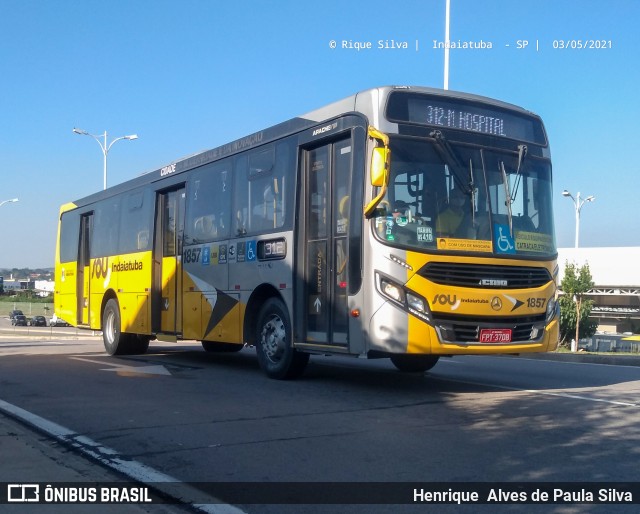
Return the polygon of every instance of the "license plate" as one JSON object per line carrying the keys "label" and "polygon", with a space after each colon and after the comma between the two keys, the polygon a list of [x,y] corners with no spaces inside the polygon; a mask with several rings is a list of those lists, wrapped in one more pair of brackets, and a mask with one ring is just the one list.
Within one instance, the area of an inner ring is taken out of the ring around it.
{"label": "license plate", "polygon": [[512,329],[480,329],[479,343],[508,343],[512,341]]}

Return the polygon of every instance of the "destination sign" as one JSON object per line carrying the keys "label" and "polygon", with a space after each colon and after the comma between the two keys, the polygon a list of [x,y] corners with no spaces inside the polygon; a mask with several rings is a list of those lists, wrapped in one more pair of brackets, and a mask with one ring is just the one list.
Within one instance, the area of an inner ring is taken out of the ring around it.
{"label": "destination sign", "polygon": [[541,122],[538,118],[499,107],[461,99],[447,98],[415,93],[395,92],[390,95],[386,113],[388,120],[403,123],[411,123],[458,130],[514,139],[541,145],[546,145],[546,138]]}

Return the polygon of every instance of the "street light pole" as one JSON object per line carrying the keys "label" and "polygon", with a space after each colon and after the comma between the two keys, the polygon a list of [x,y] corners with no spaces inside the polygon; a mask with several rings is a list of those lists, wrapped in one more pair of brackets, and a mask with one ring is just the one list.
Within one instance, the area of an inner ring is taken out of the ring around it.
{"label": "street light pole", "polygon": [[0,201],[0,206],[4,205],[6,203],[14,203],[19,201],[19,199],[17,198],[12,198],[14,199],[3,200],[5,201]]}
{"label": "street light pole", "polygon": [[[123,139],[130,140],[134,140],[138,138],[137,134],[123,136],[113,139],[109,144],[107,141],[107,131],[105,130],[104,134],[97,136],[89,133],[81,129],[73,128],[73,132],[80,135],[87,135],[93,137],[99,145],[103,153],[104,159],[103,167],[104,185],[104,189],[108,188],[107,187],[107,156],[109,151],[115,142]],[[102,141],[98,138],[103,138],[103,141]]]}
{"label": "street light pole", "polygon": [[443,89],[448,91],[449,87],[449,66],[450,28],[450,0],[446,0],[445,9],[445,40],[444,63],[444,84]]}
{"label": "street light pole", "polygon": [[584,204],[595,200],[595,196],[591,195],[586,198],[582,199],[579,191],[574,199],[572,194],[566,190],[562,192],[563,196],[571,198],[574,202],[576,227],[575,232],[575,248],[578,248],[579,244],[580,212]]}

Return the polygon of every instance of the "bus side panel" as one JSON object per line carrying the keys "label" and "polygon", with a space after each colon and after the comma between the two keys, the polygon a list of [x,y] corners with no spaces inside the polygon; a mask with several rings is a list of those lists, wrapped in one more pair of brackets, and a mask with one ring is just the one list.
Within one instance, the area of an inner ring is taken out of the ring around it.
{"label": "bus side panel", "polygon": [[176,293],[177,282],[176,278],[178,270],[177,262],[175,256],[162,257],[162,293],[161,322],[161,331],[167,333],[174,333],[178,330],[177,323],[177,306],[176,304],[178,295]]}
{"label": "bus side panel", "polygon": [[116,294],[120,310],[122,332],[145,334],[151,334],[150,319],[151,263],[152,256],[151,252],[142,252],[126,255],[93,259],[90,266],[91,281],[90,288],[91,292],[90,305],[90,326],[94,329],[100,329],[104,294],[110,291]]}
{"label": "bus side panel", "polygon": [[77,284],[78,276],[77,261],[79,240],[80,218],[77,214],[69,211],[76,207],[72,202],[61,206],[56,242],[54,281],[55,285],[54,292],[54,315],[76,326],[78,318]]}
{"label": "bus side panel", "polygon": [[204,333],[203,339],[209,341],[214,341],[232,343],[241,343],[241,315],[244,311],[239,301],[239,294],[232,293],[228,294],[220,291],[215,295],[206,294],[202,295],[202,325]]}
{"label": "bus side panel", "polygon": [[195,287],[189,278],[187,274],[184,274],[183,283],[186,290],[183,292],[183,339],[204,340],[202,324],[201,305],[203,294],[195,289]]}
{"label": "bus side panel", "polygon": [[116,276],[118,287],[118,298],[120,303],[122,331],[127,333],[146,334],[151,334],[150,311],[150,303],[152,268],[152,252],[144,252],[123,256],[115,259],[111,267],[112,274]]}
{"label": "bus side panel", "polygon": [[105,289],[105,283],[108,288],[111,279],[111,275],[109,271],[109,264],[112,259],[108,257],[90,259],[89,271],[85,273],[85,282],[89,279],[89,284],[85,286],[84,291],[89,291],[89,296],[87,299],[85,308],[88,309],[88,323],[91,329],[101,330],[101,304]]}
{"label": "bus side panel", "polygon": [[73,325],[77,325],[77,297],[76,292],[77,266],[77,262],[68,262],[66,263],[58,264],[55,271],[55,296],[54,300],[55,306],[55,315]]}
{"label": "bus side panel", "polygon": [[241,343],[241,321],[244,310],[240,302],[240,295],[235,292],[226,292],[216,288],[201,279],[196,279],[187,272],[183,274],[184,292],[183,319],[183,338],[191,339],[232,343]]}

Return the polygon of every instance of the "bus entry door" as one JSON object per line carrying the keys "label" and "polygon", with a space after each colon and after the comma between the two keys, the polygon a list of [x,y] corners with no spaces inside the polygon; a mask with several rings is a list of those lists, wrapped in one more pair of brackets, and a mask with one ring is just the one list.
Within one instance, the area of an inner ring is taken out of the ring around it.
{"label": "bus entry door", "polygon": [[306,151],[306,230],[305,275],[306,343],[346,346],[348,342],[347,292],[348,288],[348,250],[349,216],[352,158],[352,139],[348,138]]}
{"label": "bus entry door", "polygon": [[156,332],[167,334],[179,334],[182,330],[182,284],[182,262],[181,258],[184,227],[185,197],[185,188],[181,188],[160,193],[158,201],[157,224],[159,234],[155,251],[154,294],[154,319],[157,320],[159,311],[160,325]]}

